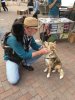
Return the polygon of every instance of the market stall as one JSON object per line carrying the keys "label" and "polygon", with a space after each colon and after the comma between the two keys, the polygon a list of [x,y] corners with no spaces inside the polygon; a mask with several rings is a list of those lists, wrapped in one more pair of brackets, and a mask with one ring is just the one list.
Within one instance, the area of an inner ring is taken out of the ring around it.
{"label": "market stall", "polygon": [[40,30],[41,28],[43,32],[45,27],[43,28],[42,29],[43,25],[47,25],[46,24],[50,26],[48,27],[50,30],[50,34],[59,34],[61,40],[61,38],[67,38],[68,34],[68,32],[69,34],[73,26],[74,23],[75,22],[67,18],[41,18],[37,19],[39,20],[39,32],[40,34]]}

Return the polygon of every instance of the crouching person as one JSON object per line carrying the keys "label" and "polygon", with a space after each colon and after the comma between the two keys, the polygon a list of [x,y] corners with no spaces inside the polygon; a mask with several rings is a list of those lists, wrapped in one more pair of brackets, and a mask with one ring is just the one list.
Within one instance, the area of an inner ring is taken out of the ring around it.
{"label": "crouching person", "polygon": [[31,17],[27,17],[26,19],[25,17],[24,24],[20,23],[16,21],[14,23],[12,26],[12,29],[9,35],[7,36],[5,44],[6,44],[4,51],[4,59],[6,63],[6,71],[7,79],[9,82],[9,83],[13,84],[17,84],[20,78],[20,75],[19,70],[20,64],[22,64],[26,70],[32,71],[35,69],[30,65],[34,62],[44,54],[47,54],[48,52],[49,51],[45,48],[41,48],[41,45],[37,44],[34,39],[33,36],[37,31],[38,22],[36,18]]}

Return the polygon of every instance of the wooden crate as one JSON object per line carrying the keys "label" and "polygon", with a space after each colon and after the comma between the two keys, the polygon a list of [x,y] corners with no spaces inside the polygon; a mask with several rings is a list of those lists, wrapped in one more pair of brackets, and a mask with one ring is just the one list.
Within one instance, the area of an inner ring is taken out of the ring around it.
{"label": "wooden crate", "polygon": [[75,33],[71,33],[70,35],[69,33],[68,40],[70,43],[75,43]]}

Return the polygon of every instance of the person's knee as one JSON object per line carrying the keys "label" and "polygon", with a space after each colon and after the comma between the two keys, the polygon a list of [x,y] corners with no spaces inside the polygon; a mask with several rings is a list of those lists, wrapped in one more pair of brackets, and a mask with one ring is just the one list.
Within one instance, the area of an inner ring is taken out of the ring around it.
{"label": "person's knee", "polygon": [[6,63],[6,74],[8,82],[12,84],[17,84],[20,78],[19,70],[19,66],[15,63],[11,61],[8,60]]}
{"label": "person's knee", "polygon": [[16,78],[18,79],[8,79],[8,82],[13,85],[15,85],[19,82],[20,78]]}

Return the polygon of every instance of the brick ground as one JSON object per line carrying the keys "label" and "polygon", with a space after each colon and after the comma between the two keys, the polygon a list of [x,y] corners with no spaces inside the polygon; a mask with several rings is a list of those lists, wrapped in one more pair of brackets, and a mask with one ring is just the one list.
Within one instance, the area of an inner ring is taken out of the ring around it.
{"label": "brick ground", "polygon": [[[43,71],[45,67],[44,59],[42,58],[37,61],[33,66],[36,69],[32,72],[29,72],[23,68],[21,66],[21,78],[20,83],[15,86],[11,86],[13,85],[9,84],[6,78],[5,65],[4,61],[3,60],[3,51],[1,47],[0,48],[0,100],[74,100],[75,98],[75,44],[71,44],[67,42],[59,42],[61,43],[57,43],[57,52],[62,62],[63,66],[63,67],[65,74],[64,78],[61,80],[60,81],[58,73],[52,73],[50,78],[48,80],[46,77],[46,73],[43,72]],[[3,32],[9,30],[11,27],[13,20],[17,17],[16,10],[17,7],[15,5],[12,10],[12,7],[9,7],[9,12],[6,12],[8,13],[2,11],[0,14],[0,30]]]}

